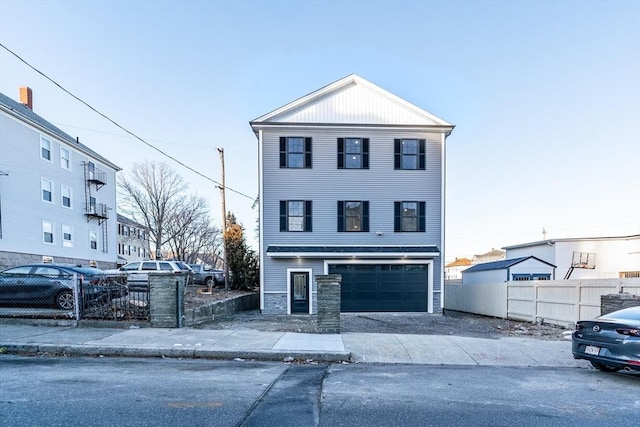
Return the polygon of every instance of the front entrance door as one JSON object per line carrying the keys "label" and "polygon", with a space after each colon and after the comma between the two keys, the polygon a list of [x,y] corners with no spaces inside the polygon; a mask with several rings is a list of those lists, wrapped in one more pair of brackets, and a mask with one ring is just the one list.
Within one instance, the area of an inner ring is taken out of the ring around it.
{"label": "front entrance door", "polygon": [[291,313],[309,313],[309,272],[291,272],[290,277]]}

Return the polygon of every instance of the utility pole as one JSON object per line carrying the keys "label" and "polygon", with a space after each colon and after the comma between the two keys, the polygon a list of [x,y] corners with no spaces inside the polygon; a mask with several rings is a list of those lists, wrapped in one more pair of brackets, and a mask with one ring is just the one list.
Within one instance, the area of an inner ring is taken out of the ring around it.
{"label": "utility pole", "polygon": [[223,252],[223,264],[224,268],[225,290],[229,290],[229,272],[227,260],[226,241],[227,224],[226,211],[226,200],[225,173],[224,150],[223,148],[217,148],[221,163],[221,175],[222,173],[221,185],[217,187],[220,189],[221,195],[222,214]]}

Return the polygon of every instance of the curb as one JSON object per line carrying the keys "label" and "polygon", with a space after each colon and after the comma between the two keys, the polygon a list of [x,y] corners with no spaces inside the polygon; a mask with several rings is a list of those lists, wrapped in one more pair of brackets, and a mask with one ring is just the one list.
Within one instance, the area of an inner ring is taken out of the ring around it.
{"label": "curb", "polygon": [[195,349],[175,348],[108,347],[100,346],[72,345],[42,344],[15,344],[0,344],[0,354],[14,354],[21,355],[39,353],[61,354],[73,356],[103,357],[135,357],[184,358],[221,360],[232,360],[237,359],[262,361],[309,360],[324,362],[351,362],[351,352],[284,351],[278,350],[255,350],[233,351]]}

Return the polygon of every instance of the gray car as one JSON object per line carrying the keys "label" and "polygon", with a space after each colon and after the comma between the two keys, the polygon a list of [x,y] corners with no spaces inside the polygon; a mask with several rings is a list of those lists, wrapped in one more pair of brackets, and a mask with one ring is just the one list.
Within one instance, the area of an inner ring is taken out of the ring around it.
{"label": "gray car", "polygon": [[101,270],[94,268],[68,264],[31,264],[14,267],[0,272],[0,306],[25,306],[29,307],[44,306],[51,306],[66,310],[73,310],[75,301],[74,292],[74,278],[78,281],[80,296],[84,302],[99,302],[121,297],[126,295],[127,291],[125,287],[109,280]]}
{"label": "gray car", "polygon": [[221,270],[212,269],[210,266],[203,264],[189,264],[193,272],[193,283],[199,285],[204,285],[210,287],[220,286],[224,285],[224,272]]}
{"label": "gray car", "polygon": [[572,351],[574,358],[588,360],[596,369],[607,372],[615,372],[621,369],[640,371],[640,305],[620,310],[589,320],[578,321],[572,336]]}

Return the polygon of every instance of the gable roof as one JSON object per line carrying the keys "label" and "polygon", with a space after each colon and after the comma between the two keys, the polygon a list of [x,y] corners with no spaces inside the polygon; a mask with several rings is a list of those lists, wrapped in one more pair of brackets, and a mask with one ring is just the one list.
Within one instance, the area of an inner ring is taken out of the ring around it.
{"label": "gable roof", "polygon": [[74,148],[112,168],[118,172],[122,169],[77,140],[35,113],[29,108],[23,104],[12,99],[4,94],[0,93],[0,110],[3,110],[24,122],[41,129],[66,142]]}
{"label": "gable roof", "polygon": [[556,269],[556,266],[540,259],[534,256],[528,256],[526,257],[522,257],[503,260],[485,263],[477,264],[463,271],[463,273],[484,271],[497,270],[509,268],[522,262],[529,259],[534,259],[540,262],[548,265]]}
{"label": "gable roof", "polygon": [[309,124],[320,125],[375,125],[382,126],[386,125],[434,128],[445,131],[447,135],[452,131],[454,125],[404,100],[355,74],[351,74],[326,86],[272,111],[250,122],[254,130],[265,125]]}

